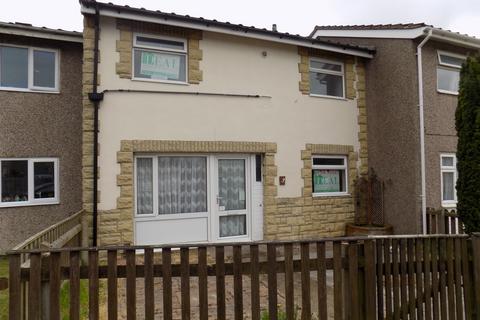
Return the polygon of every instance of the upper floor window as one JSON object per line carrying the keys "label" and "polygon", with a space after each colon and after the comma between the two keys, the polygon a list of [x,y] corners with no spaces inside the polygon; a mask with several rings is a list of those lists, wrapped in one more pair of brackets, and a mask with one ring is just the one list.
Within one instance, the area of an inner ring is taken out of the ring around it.
{"label": "upper floor window", "polygon": [[315,58],[311,58],[309,71],[310,77],[310,94],[314,96],[324,96],[341,98],[345,98],[344,79],[344,64],[339,62]]}
{"label": "upper floor window", "polygon": [[442,200],[442,206],[455,206],[457,202],[456,193],[456,182],[457,178],[456,159],[456,154],[441,154],[441,178]]}
{"label": "upper floor window", "polygon": [[440,92],[454,94],[458,94],[459,86],[460,74],[460,70],[462,66],[463,62],[465,62],[465,56],[455,54],[447,53],[439,51],[438,54],[437,81],[437,90]]}
{"label": "upper floor window", "polygon": [[176,38],[163,36],[161,37],[137,34],[134,37],[134,79],[146,79],[154,81],[162,81],[186,83],[187,75],[187,43],[186,39]]}
{"label": "upper floor window", "polygon": [[313,196],[325,196],[346,195],[348,191],[347,184],[348,176],[347,171],[347,156],[341,156],[317,155],[312,157],[312,186]]}
{"label": "upper floor window", "polygon": [[13,46],[7,45],[0,45],[0,89],[7,89],[23,91],[58,91],[58,51],[54,50],[37,48]]}
{"label": "upper floor window", "polygon": [[50,204],[58,203],[59,196],[58,173],[58,159],[54,158],[20,159],[15,158],[11,159],[0,159],[0,207],[7,207],[27,205]]}

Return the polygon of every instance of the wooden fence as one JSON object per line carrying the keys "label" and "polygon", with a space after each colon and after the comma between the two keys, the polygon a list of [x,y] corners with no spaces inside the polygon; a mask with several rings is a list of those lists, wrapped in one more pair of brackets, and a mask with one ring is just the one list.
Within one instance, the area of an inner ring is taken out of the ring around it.
{"label": "wooden fence", "polygon": [[[43,308],[48,307],[50,311],[49,319],[56,320],[61,318],[59,293],[61,281],[70,281],[69,306],[69,319],[80,319],[80,280],[88,281],[89,319],[99,319],[99,282],[106,281],[106,308],[109,320],[120,318],[121,309],[126,309],[126,319],[153,319],[161,314],[164,319],[245,319],[258,320],[268,312],[268,319],[294,319],[298,308],[303,319],[480,319],[480,237],[438,235],[434,236],[319,239],[308,241],[243,243],[204,245],[187,245],[155,247],[119,247],[62,249],[17,251],[9,253],[10,275],[10,320],[22,319],[21,285],[28,282],[28,306],[25,318],[38,320]],[[48,306],[42,305],[40,286],[43,280],[50,285]],[[30,254],[30,267],[21,268],[21,254]],[[87,264],[82,265],[79,258],[82,252],[88,252]],[[60,255],[69,255],[68,263],[62,265]],[[180,303],[178,318],[174,313],[176,304]],[[178,284],[179,299],[174,299],[178,289],[173,284]],[[285,305],[279,306],[280,297]],[[233,299],[227,299],[230,292]],[[262,294],[265,285],[267,292]],[[213,304],[214,310],[208,307]]]}
{"label": "wooden fence", "polygon": [[448,209],[444,208],[443,209],[439,209],[427,208],[427,234],[464,234],[463,225],[458,217],[457,212],[455,208]]}
{"label": "wooden fence", "polygon": [[[87,235],[82,231],[85,229],[82,224],[82,218],[85,210],[82,210],[51,226],[32,236],[13,248],[14,251],[23,251],[19,256],[21,267],[25,269],[30,268],[30,257],[29,250],[37,250],[42,248],[46,250],[55,249],[66,247],[80,247],[86,240],[81,238]],[[26,319],[29,302],[30,290],[32,290],[28,282],[24,281],[21,284],[17,303],[21,303],[20,309],[22,310],[22,318]],[[0,291],[8,289],[8,279],[0,278]],[[43,290],[44,294],[49,292],[49,282],[43,281],[38,290]],[[43,318],[48,318],[49,309],[44,307]],[[68,255],[62,254],[62,262],[66,263],[69,259]],[[43,296],[42,304],[46,304],[50,297]],[[48,259],[48,254],[46,251],[43,255],[44,259]]]}

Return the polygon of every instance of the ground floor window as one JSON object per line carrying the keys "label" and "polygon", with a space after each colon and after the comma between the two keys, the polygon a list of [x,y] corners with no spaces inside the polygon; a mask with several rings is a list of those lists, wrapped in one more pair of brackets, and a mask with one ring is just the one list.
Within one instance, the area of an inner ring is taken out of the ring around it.
{"label": "ground floor window", "polygon": [[327,196],[344,195],[348,193],[347,182],[347,156],[337,156],[317,155],[312,157],[312,184],[313,196]]}
{"label": "ground floor window", "polygon": [[14,159],[0,159],[0,192],[1,196],[0,207],[5,207],[27,205],[47,204],[58,203],[59,198],[58,191],[58,159],[52,158],[24,159]]}
{"label": "ground floor window", "polygon": [[206,157],[200,157],[188,156],[184,157],[178,156],[161,156],[157,157],[137,157],[137,175],[136,179],[137,187],[137,214],[157,214],[161,215],[172,214],[202,212],[207,212],[207,161]]}
{"label": "ground floor window", "polygon": [[455,206],[457,201],[456,194],[456,182],[457,178],[456,159],[456,154],[441,154],[441,180],[442,202],[442,206]]}

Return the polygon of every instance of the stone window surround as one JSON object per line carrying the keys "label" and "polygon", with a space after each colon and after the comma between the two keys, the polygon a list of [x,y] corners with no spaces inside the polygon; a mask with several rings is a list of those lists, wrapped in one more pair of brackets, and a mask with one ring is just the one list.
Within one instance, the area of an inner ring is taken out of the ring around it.
{"label": "stone window surround", "polygon": [[133,33],[140,33],[161,36],[171,36],[185,38],[187,41],[187,71],[188,69],[187,82],[190,84],[199,84],[203,79],[203,74],[200,68],[200,62],[203,58],[203,54],[200,45],[200,41],[203,35],[203,31],[157,24],[121,19],[117,19],[117,28],[120,34],[120,38],[116,43],[116,50],[119,55],[119,60],[116,64],[116,73],[121,78],[132,79],[133,47]]}
{"label": "stone window surround", "polygon": [[345,97],[347,99],[354,99],[357,97],[355,85],[355,79],[356,81],[355,73],[356,57],[345,55],[314,49],[303,47],[298,47],[298,53],[300,57],[300,61],[298,67],[301,78],[299,82],[299,89],[302,94],[306,95],[310,95],[310,58],[314,58],[327,59],[340,62],[344,64]]}
{"label": "stone window surround", "polygon": [[[303,161],[302,177],[304,180],[304,185],[302,193],[303,197],[311,197],[314,199],[334,198],[343,197],[351,197],[354,186],[354,182],[357,177],[357,162],[358,158],[357,154],[354,150],[354,147],[350,145],[341,145],[319,144],[306,144],[305,149],[301,151],[301,157]],[[338,155],[347,156],[348,178],[348,189],[349,191],[347,195],[327,196],[312,196],[312,155]]]}

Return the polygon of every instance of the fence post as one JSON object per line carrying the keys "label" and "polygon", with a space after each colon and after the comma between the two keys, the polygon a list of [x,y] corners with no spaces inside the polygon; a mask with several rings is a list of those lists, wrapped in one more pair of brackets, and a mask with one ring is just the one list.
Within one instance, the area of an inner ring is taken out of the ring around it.
{"label": "fence post", "polygon": [[472,235],[473,263],[474,288],[475,304],[474,302],[475,308],[475,319],[480,320],[480,233],[473,233]]}
{"label": "fence post", "polygon": [[[87,214],[83,214],[81,217],[81,224],[82,228],[81,235],[81,247],[85,248],[89,247],[89,225],[88,221]],[[80,256],[82,264],[87,264],[88,260],[88,252],[86,251],[81,251],[81,256]]]}
{"label": "fence post", "polygon": [[369,239],[364,241],[364,279],[363,277],[365,292],[365,298],[363,302],[365,303],[365,315],[364,319],[376,319],[376,273],[375,250],[375,244],[373,239]]}
{"label": "fence post", "polygon": [[[42,280],[41,283],[41,305],[42,303],[41,309],[42,319],[50,319],[50,280]],[[42,259],[42,261],[41,268],[43,273],[47,271],[47,267],[50,266],[51,256],[50,255],[46,256]]]}
{"label": "fence post", "polygon": [[9,320],[20,320],[22,315],[21,310],[22,303],[21,286],[21,263],[20,254],[14,254],[9,256]]}

